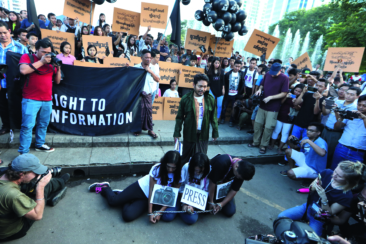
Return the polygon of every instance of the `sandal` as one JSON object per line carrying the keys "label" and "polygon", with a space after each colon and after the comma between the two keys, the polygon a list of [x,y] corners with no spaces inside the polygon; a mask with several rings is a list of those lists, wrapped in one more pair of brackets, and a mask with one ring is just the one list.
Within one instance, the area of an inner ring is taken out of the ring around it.
{"label": "sandal", "polygon": [[258,147],[259,145],[258,146],[253,144],[254,143],[250,143],[249,145],[248,143],[248,147],[253,148],[254,147]]}
{"label": "sandal", "polygon": [[0,159],[0,164],[1,166],[4,162],[4,161]]}
{"label": "sandal", "polygon": [[153,132],[148,132],[148,135],[152,137],[154,139],[158,138],[158,136]]}
{"label": "sandal", "polygon": [[138,136],[141,134],[136,132],[132,134],[137,137]]}
{"label": "sandal", "polygon": [[288,176],[287,173],[287,171],[282,171],[279,173],[283,176]]}
{"label": "sandal", "polygon": [[267,149],[265,146],[264,148],[260,148],[259,153],[264,154],[266,153],[266,149]]}
{"label": "sandal", "polygon": [[3,135],[11,131],[8,129],[1,129],[0,131],[0,135]]}

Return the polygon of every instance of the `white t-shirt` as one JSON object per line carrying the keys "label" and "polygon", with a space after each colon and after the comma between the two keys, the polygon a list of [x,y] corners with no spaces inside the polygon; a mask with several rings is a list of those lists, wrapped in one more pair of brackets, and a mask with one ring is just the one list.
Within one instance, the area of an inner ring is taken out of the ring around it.
{"label": "white t-shirt", "polygon": [[[151,64],[151,68],[155,75],[157,75],[160,79],[159,70],[160,72],[159,68],[159,64],[157,62],[155,65]],[[155,90],[159,89],[159,83],[154,81],[154,84],[152,86],[153,91],[157,91]]]}
{"label": "white t-shirt", "polygon": [[230,96],[234,96],[237,95],[238,91],[239,78],[239,74],[238,72],[236,73],[232,72],[229,78],[229,91],[228,95]]}
{"label": "white t-shirt", "polygon": [[351,78],[352,79],[355,81],[360,81],[363,79],[361,78],[363,77],[359,76],[352,75]]}
{"label": "white t-shirt", "polygon": [[254,77],[254,80],[258,79],[258,74],[256,71],[256,75],[257,76],[253,77],[254,75],[255,70],[251,71],[248,69],[246,74],[245,77],[245,86],[251,88],[253,87],[253,79]]}
{"label": "white t-shirt", "polygon": [[194,97],[197,101],[199,105],[199,111],[198,126],[197,130],[201,130],[201,129],[204,113],[203,100],[204,96],[200,96],[202,97]]}
{"label": "white t-shirt", "polygon": [[[151,74],[149,73],[147,73],[144,86],[142,90],[148,94],[152,94],[155,90],[152,89],[155,87],[157,86],[153,83],[156,83],[153,78]],[[134,67],[135,67],[143,69],[143,68],[140,62],[139,64],[135,65]],[[153,70],[153,68],[151,64],[149,65],[150,69]]]}
{"label": "white t-shirt", "polygon": [[170,97],[179,98],[179,95],[177,91],[176,90],[172,91],[171,89],[168,89],[164,92],[163,97]]}
{"label": "white t-shirt", "polygon": [[[181,185],[179,192],[182,193],[186,184],[205,191],[208,192],[208,189],[209,181],[207,177],[208,175],[203,179],[201,181],[202,173],[200,175],[196,175],[191,179],[190,179],[188,170],[189,166],[189,163],[186,163],[182,168],[182,177],[185,179]],[[210,167],[210,172],[211,170],[211,165]]]}
{"label": "white t-shirt", "polygon": [[[158,179],[160,167],[160,163],[153,165],[148,175],[145,176],[138,180],[138,182],[142,190],[145,194],[147,198],[149,197],[150,185],[150,176],[155,180],[156,180],[158,185],[161,185],[161,182],[159,177]],[[169,177],[167,186],[171,186],[172,188],[172,184],[174,180],[174,173],[168,173],[168,177]],[[181,183],[185,180],[183,177],[183,175],[181,175],[181,179],[180,179],[179,183]]]}
{"label": "white t-shirt", "polygon": [[225,74],[228,72],[232,70],[233,69],[229,66],[225,68],[224,71]]}

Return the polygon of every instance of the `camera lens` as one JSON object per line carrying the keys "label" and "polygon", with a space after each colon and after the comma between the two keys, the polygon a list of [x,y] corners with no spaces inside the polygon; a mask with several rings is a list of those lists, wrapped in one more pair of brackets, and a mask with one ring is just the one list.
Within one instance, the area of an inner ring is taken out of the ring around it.
{"label": "camera lens", "polygon": [[164,204],[167,204],[171,202],[173,197],[172,196],[171,194],[164,194],[162,198]]}

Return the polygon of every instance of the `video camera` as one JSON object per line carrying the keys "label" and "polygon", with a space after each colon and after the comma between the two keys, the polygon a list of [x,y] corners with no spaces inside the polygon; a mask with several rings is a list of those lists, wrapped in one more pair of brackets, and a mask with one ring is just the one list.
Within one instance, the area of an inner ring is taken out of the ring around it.
{"label": "video camera", "polygon": [[314,93],[318,91],[318,88],[314,87],[309,87],[308,85],[307,90],[313,92],[314,92]]}
{"label": "video camera", "polygon": [[166,187],[166,189],[160,189],[156,190],[154,196],[153,203],[159,203],[159,204],[171,206],[174,205],[175,193],[174,193],[172,188],[170,187]]}
{"label": "video camera", "polygon": [[253,106],[257,106],[258,105],[263,101],[264,97],[263,92],[259,95],[254,95],[252,96],[252,100]]}
{"label": "video camera", "polygon": [[9,65],[4,64],[0,64],[0,79],[4,79],[5,77],[5,75],[3,75],[7,72],[8,66]]}
{"label": "video camera", "polygon": [[298,138],[294,137],[293,137],[290,139],[289,140],[292,144],[296,145],[300,144],[300,140]]}
{"label": "video camera", "polygon": [[35,184],[37,185],[40,180],[44,177],[45,177],[50,171],[53,178],[55,177],[58,177],[61,173],[62,168],[60,167],[55,167],[50,169],[49,169],[43,174],[42,174]]}
{"label": "video camera", "polygon": [[354,120],[352,119],[356,118],[359,118],[358,114],[353,112],[349,110],[343,109],[336,107],[334,110],[334,112],[338,112],[340,116],[344,119]]}
{"label": "video camera", "polygon": [[330,244],[333,243],[323,238],[318,236],[310,226],[304,223],[300,222],[294,221],[286,217],[282,217],[275,220],[273,224],[273,229],[275,233],[275,237],[267,235],[259,235],[247,238],[245,241],[246,244],[272,243],[277,244],[306,244],[310,243],[319,244]]}

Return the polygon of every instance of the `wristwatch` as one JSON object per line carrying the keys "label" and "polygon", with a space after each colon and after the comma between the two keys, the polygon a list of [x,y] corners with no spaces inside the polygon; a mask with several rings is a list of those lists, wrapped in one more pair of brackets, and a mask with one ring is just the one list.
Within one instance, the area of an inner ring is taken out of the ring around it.
{"label": "wristwatch", "polygon": [[328,204],[328,200],[326,201],[321,201],[322,205],[327,206]]}

